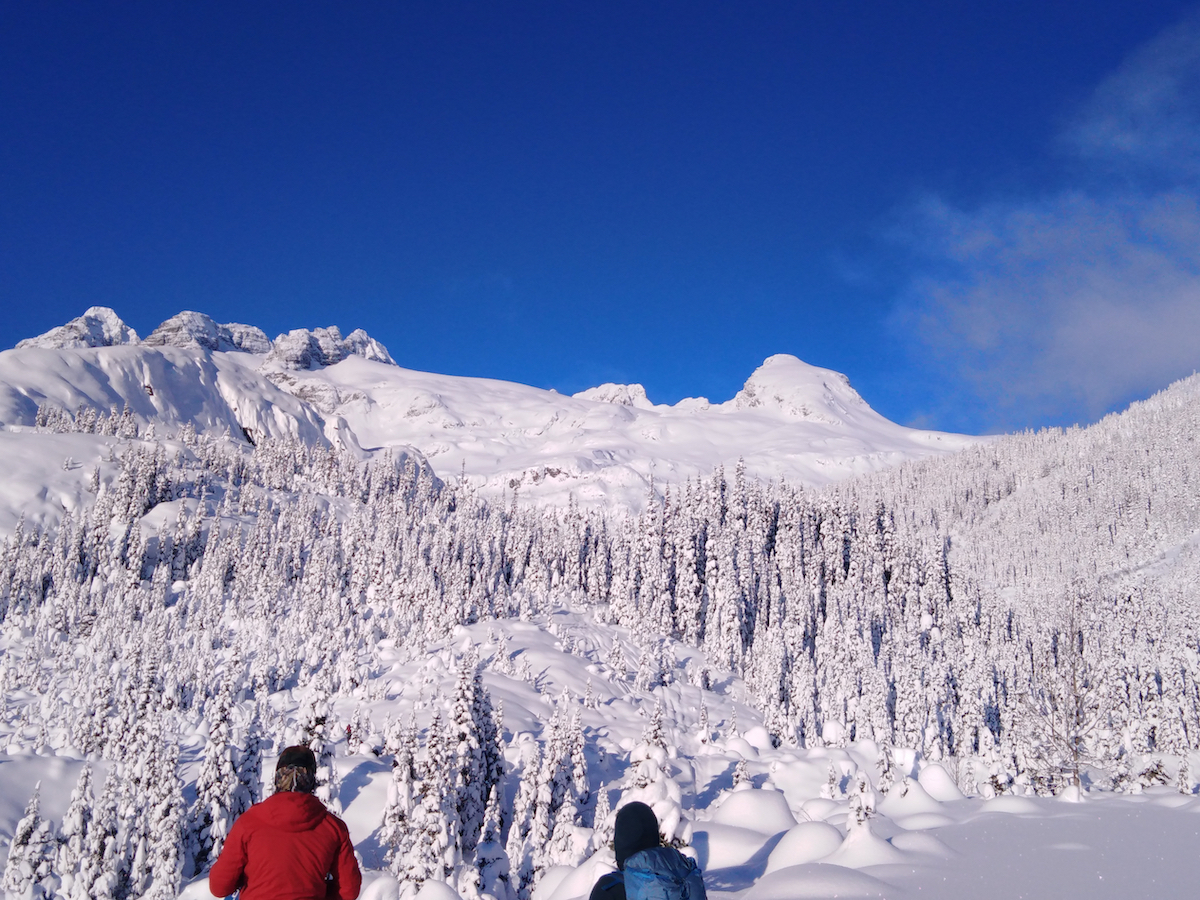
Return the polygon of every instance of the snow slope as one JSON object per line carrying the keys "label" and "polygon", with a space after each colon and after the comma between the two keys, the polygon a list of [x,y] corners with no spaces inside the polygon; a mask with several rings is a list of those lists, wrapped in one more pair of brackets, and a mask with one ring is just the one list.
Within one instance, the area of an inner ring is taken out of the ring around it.
{"label": "snow slope", "polygon": [[325,412],[344,416],[364,448],[409,444],[420,449],[444,478],[464,473],[489,494],[518,488],[522,497],[563,504],[572,493],[583,504],[640,507],[651,485],[675,485],[744,459],[748,474],[818,486],[910,459],[956,451],[977,439],[905,428],[882,417],[866,404],[843,375],[807,364],[789,355],[776,355],[763,362],[733,399],[720,405],[689,398],[673,406],[650,404],[641,385],[606,385],[569,397],[532,387],[496,380],[439,375],[377,365],[355,356],[318,371],[294,375],[269,373],[281,386],[308,399]]}
{"label": "snow slope", "polygon": [[642,385],[604,385],[570,396],[510,382],[418,372],[396,366],[385,348],[360,330],[343,339],[337,328],[294,331],[270,341],[252,326],[218,324],[199,313],[182,313],[165,322],[143,343],[109,310],[94,308],[80,319],[0,355],[0,424],[32,425],[38,403],[47,402],[74,412],[81,403],[101,409],[128,404],[143,424],[155,421],[174,429],[185,422],[200,430],[220,429],[368,449],[417,448],[443,477],[465,476],[487,495],[499,496],[513,490],[537,502],[565,504],[571,495],[583,505],[641,508],[652,487],[657,491],[743,460],[750,476],[818,486],[918,458],[954,452],[979,439],[904,428],[874,412],[841,374],[781,354],[765,360],[731,401],[715,404],[693,397],[672,406],[651,404]]}

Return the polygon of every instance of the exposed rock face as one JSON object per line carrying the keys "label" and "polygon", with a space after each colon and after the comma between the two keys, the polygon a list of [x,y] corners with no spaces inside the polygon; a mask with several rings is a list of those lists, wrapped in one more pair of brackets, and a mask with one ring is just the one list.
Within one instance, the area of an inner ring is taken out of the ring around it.
{"label": "exposed rock face", "polygon": [[348,355],[356,355],[366,359],[392,365],[397,365],[384,345],[372,338],[362,329],[356,329],[344,340]]}
{"label": "exposed rock face", "polygon": [[261,354],[267,354],[271,348],[271,343],[264,332],[256,327],[233,323],[221,325],[205,314],[185,310],[164,322],[144,340],[146,344],[154,346],[172,346],[187,349],[199,349],[213,351],[240,351]]}
{"label": "exposed rock face", "polygon": [[270,340],[262,329],[249,325],[234,323],[228,323],[220,327],[228,332],[228,339],[232,347],[223,349],[234,349],[255,354],[264,355],[270,352],[272,345]]}
{"label": "exposed rock face", "polygon": [[648,399],[644,386],[640,384],[622,384],[606,383],[574,394],[572,398],[602,402],[643,409],[652,409],[653,405]]}
{"label": "exposed rock face", "polygon": [[277,337],[267,360],[283,368],[297,371],[318,369],[335,364],[351,355],[356,355],[369,360],[395,365],[394,361],[384,346],[361,329],[357,329],[344,339],[336,325],[327,328],[305,329],[296,329]]}
{"label": "exposed rock face", "polygon": [[17,344],[17,348],[37,347],[47,349],[75,349],[139,343],[138,334],[123,322],[111,308],[95,306],[90,308],[81,316],[34,338],[24,339]]}

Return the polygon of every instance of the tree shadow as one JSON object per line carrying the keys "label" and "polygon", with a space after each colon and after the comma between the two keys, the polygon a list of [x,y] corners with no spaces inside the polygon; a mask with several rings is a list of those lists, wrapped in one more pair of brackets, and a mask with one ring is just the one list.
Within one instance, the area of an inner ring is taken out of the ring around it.
{"label": "tree shadow", "polygon": [[357,764],[346,776],[342,778],[338,788],[338,797],[343,809],[348,808],[362,790],[369,784],[372,770],[378,770],[378,764],[372,765],[372,761],[368,760]]}
{"label": "tree shadow", "polygon": [[786,832],[781,832],[771,837],[749,860],[740,865],[705,871],[703,875],[706,889],[727,892],[741,891],[750,887],[763,875],[770,854]]}
{"label": "tree shadow", "polygon": [[710,807],[722,791],[731,789],[733,785],[733,775],[736,768],[736,762],[731,761],[723,772],[710,780],[702,793],[696,795],[695,799],[694,808],[702,810]]}

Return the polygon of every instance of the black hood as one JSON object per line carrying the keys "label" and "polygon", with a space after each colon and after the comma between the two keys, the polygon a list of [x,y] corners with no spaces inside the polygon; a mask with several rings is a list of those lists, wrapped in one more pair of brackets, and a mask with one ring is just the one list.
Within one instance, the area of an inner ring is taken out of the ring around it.
{"label": "black hood", "polygon": [[615,823],[614,840],[614,849],[618,868],[623,870],[626,860],[634,854],[643,850],[661,845],[657,818],[651,808],[644,803],[635,801],[624,806],[617,812]]}

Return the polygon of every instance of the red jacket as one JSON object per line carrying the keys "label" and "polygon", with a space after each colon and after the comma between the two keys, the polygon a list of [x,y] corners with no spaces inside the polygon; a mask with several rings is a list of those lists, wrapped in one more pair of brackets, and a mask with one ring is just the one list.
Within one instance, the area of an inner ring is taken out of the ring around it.
{"label": "red jacket", "polygon": [[361,876],[346,825],[311,794],[296,792],[280,792],[252,807],[235,822],[209,875],[209,888],[214,896],[225,897],[240,889],[240,900],[356,900],[361,887]]}

